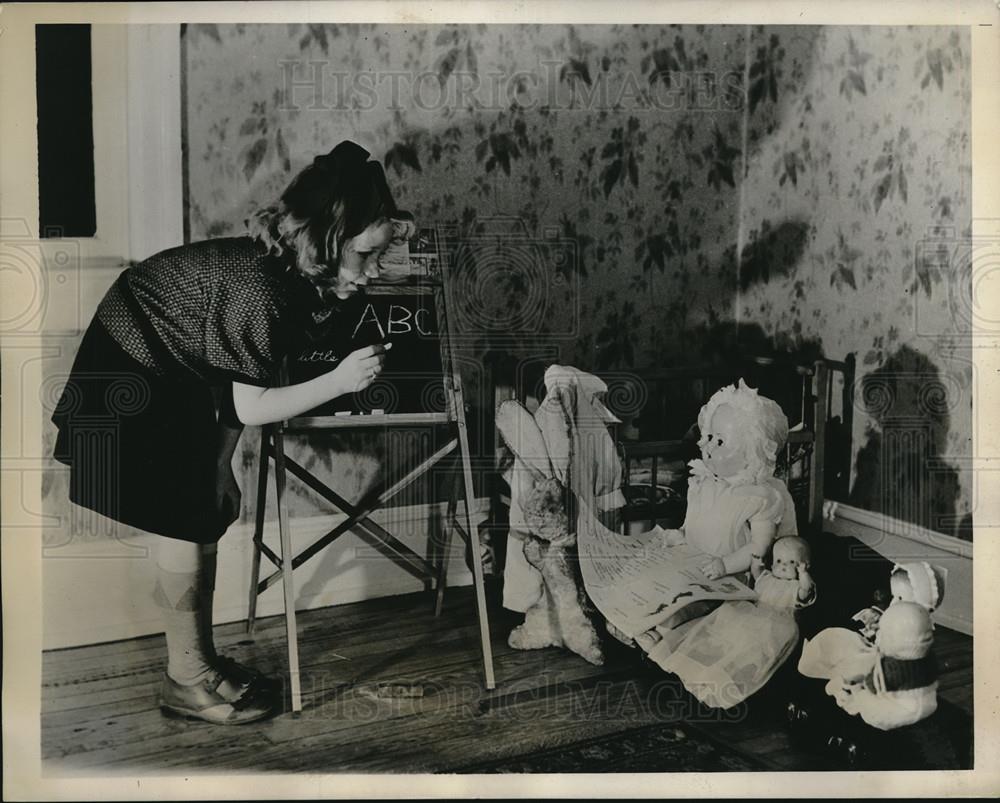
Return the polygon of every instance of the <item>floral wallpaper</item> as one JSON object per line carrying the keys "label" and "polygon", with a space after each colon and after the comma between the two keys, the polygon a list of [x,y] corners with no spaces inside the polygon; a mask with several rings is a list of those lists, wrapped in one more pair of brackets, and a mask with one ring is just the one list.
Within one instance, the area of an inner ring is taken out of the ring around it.
{"label": "floral wallpaper", "polygon": [[959,300],[968,296],[969,272],[963,273],[963,240],[971,234],[971,193],[969,38],[966,28],[757,28],[752,32],[746,170],[742,184],[740,321],[763,329],[766,336],[792,350],[811,340],[819,342],[825,355],[836,360],[854,352],[858,367],[853,440],[855,451],[849,502],[942,531],[971,537],[972,475],[964,466],[972,451],[974,377],[971,359],[971,324]]}
{"label": "floral wallpaper", "polygon": [[742,74],[745,30],[741,27],[563,26],[472,26],[294,25],[282,26],[187,26],[189,215],[191,239],[239,232],[248,212],[276,196],[298,169],[345,137],[358,141],[386,163],[398,202],[428,225],[498,217],[519,219],[530,236],[551,228],[577,244],[555,315],[575,319],[540,322],[538,335],[569,331],[564,357],[601,365],[650,363],[667,347],[678,352],[692,324],[732,313],[719,302],[732,303],[742,111],[737,82]]}
{"label": "floral wallpaper", "polygon": [[[508,260],[494,270],[479,264],[463,295],[476,297],[469,330],[485,322],[466,347],[473,364],[493,353],[561,360],[592,370],[615,370],[682,358],[698,330],[735,315],[739,181],[743,116],[740,92],[747,30],[740,26],[418,26],[294,25],[190,25],[184,30],[187,98],[188,219],[191,239],[240,233],[247,213],[277,196],[297,170],[345,137],[359,142],[385,164],[398,202],[424,225],[453,224],[472,232],[510,231],[539,245],[539,265]],[[360,455],[364,476],[343,477],[331,463],[322,468],[352,496],[370,487],[378,463],[374,442],[355,436],[336,445]],[[256,451],[246,442],[244,487],[250,487]],[[479,397],[475,409],[491,409],[491,400]],[[302,449],[301,459],[316,461],[315,450]],[[491,448],[484,440],[482,456],[488,462]],[[572,246],[559,252],[552,242]]]}
{"label": "floral wallpaper", "polygon": [[[858,364],[849,501],[943,531],[969,535],[973,477],[960,466],[971,453],[973,379],[967,330],[949,302],[962,278],[950,263],[970,229],[969,34],[961,28],[678,26],[419,26],[291,25],[191,25],[185,29],[189,226],[191,239],[237,233],[248,212],[275,197],[298,169],[343,138],[355,139],[385,163],[399,202],[426,225],[454,224],[476,232],[500,218],[524,237],[572,242],[570,257],[539,269],[482,275],[481,312],[487,320],[514,320],[534,294],[544,296],[537,317],[515,333],[486,325],[471,346],[473,363],[494,351],[565,360],[587,369],[609,371],[721,362],[740,349],[839,359],[853,352]],[[369,455],[352,489],[359,494],[379,471],[374,441],[339,445]],[[251,467],[256,453],[245,443],[244,464]]]}
{"label": "floral wallpaper", "polygon": [[[739,352],[858,358],[851,478],[840,495],[852,503],[944,531],[969,536],[975,488],[966,458],[971,455],[973,377],[961,255],[971,218],[969,35],[965,28],[574,25],[200,25],[182,28],[187,237],[192,240],[242,233],[247,213],[273,200],[299,169],[346,137],[357,141],[384,163],[399,203],[425,225],[452,226],[472,237],[503,232],[503,242],[528,242],[530,259],[480,259],[462,292],[469,301],[469,337],[463,343],[476,452],[486,481],[490,460],[489,371],[498,353],[526,363],[559,360],[606,373],[723,363]],[[389,444],[376,435],[330,433],[290,444],[289,453],[351,500],[371,489],[389,466],[434,448],[435,440],[405,432]],[[252,520],[257,443],[245,436],[239,454],[245,520]],[[317,509],[309,492],[292,482],[297,515]],[[60,478],[48,478],[47,498],[59,493]],[[683,430],[694,418],[673,408]]]}

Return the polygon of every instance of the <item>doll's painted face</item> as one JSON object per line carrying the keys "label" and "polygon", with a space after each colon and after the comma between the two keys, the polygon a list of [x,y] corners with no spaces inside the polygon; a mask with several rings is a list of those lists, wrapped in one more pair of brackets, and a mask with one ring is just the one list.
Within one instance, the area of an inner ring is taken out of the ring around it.
{"label": "doll's painted face", "polygon": [[915,594],[908,574],[904,571],[895,571],[890,578],[890,588],[892,595],[891,605],[901,602],[916,602]]}
{"label": "doll's painted face", "polygon": [[732,477],[747,467],[745,443],[746,435],[746,422],[743,415],[731,404],[722,404],[715,409],[701,438],[700,445],[705,464],[715,474],[721,477]]}
{"label": "doll's painted face", "polygon": [[807,545],[801,539],[790,537],[784,537],[775,542],[773,548],[771,573],[775,578],[785,580],[797,580],[799,567],[808,568],[809,557]]}

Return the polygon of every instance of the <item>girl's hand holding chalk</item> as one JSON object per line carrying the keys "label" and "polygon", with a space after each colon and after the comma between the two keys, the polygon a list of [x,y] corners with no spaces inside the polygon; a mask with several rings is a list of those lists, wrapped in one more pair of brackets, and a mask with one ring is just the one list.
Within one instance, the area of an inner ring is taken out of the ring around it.
{"label": "girl's hand holding chalk", "polygon": [[383,369],[386,352],[393,347],[391,343],[373,345],[356,350],[343,359],[336,369],[330,373],[336,377],[337,384],[342,389],[341,393],[359,392],[371,385]]}

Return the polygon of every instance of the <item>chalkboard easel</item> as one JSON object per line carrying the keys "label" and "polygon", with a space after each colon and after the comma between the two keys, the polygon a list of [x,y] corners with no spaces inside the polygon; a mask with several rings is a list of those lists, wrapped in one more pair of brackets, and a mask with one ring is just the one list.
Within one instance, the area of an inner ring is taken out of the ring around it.
{"label": "chalkboard easel", "polygon": [[[495,688],[480,540],[472,519],[473,481],[462,385],[452,346],[445,264],[437,262],[427,273],[398,282],[373,284],[333,321],[325,338],[285,363],[284,382],[300,382],[329,370],[354,349],[377,342],[392,342],[381,376],[367,390],[336,399],[305,415],[262,428],[247,631],[254,632],[258,596],[280,579],[283,584],[292,708],[296,713],[302,709],[293,571],[350,530],[403,568],[435,588],[434,616],[440,615],[446,581],[447,563],[453,534],[457,531],[468,543],[470,550],[486,688]],[[320,479],[285,454],[284,434],[350,427],[409,427],[447,425],[447,443],[404,475],[354,504],[343,498]],[[439,566],[435,568],[370,517],[372,513],[437,465],[451,458],[453,482],[445,521],[445,542]],[[292,551],[286,492],[289,473],[346,515],[346,519],[295,556]],[[269,466],[273,460],[281,554],[274,552],[263,541]],[[276,569],[262,580],[260,576],[262,554]],[[458,522],[457,512],[459,496],[464,496],[464,526]]]}

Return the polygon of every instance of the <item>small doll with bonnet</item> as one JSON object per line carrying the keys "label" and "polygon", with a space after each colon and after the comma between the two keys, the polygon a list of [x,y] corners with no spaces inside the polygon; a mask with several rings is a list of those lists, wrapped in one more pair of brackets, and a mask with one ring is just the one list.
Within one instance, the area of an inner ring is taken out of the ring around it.
{"label": "small doll with bonnet", "polygon": [[[939,606],[943,598],[944,588],[947,571],[941,567],[933,566],[926,562],[899,564],[894,566],[890,575],[890,604],[903,601],[915,602],[921,605],[931,613]],[[884,607],[877,603],[853,615],[852,620],[861,623],[861,635],[870,641],[874,639]]]}
{"label": "small doll with bonnet", "polygon": [[846,713],[860,716],[866,723],[881,730],[890,730],[915,723],[933,714],[937,707],[937,673],[931,649],[933,642],[933,626],[928,611],[917,602],[901,601],[893,604],[882,614],[873,649],[865,655],[859,654],[839,664],[825,690]]}
{"label": "small doll with bonnet", "polygon": [[891,598],[885,612],[878,604],[859,611],[852,619],[862,625],[861,632],[841,627],[826,628],[804,643],[798,669],[804,676],[829,680],[842,672],[841,664],[848,666],[857,660],[866,661],[870,655],[885,613],[895,605],[905,602],[917,604],[931,614],[943,601],[947,571],[924,561],[894,565],[890,575]]}
{"label": "small doll with bonnet", "polygon": [[695,625],[674,650],[661,657],[656,647],[648,655],[664,669],[677,675],[692,694],[708,706],[726,709],[738,704],[764,686],[795,649],[800,636],[794,612],[813,603],[816,598],[815,585],[809,573],[810,551],[807,542],[795,535],[777,539],[772,548],[772,567],[761,571],[755,582],[756,601],[726,601]]}

